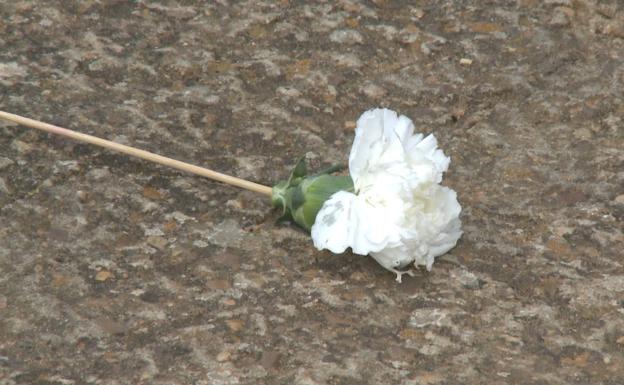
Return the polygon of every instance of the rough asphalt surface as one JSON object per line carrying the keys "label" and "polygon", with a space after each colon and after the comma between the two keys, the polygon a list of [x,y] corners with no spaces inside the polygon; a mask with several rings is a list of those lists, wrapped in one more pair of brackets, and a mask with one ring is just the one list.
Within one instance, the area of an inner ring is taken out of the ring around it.
{"label": "rough asphalt surface", "polygon": [[624,384],[624,3],[618,0],[416,1],[345,1],[331,2],[279,1],[0,1],[0,109],[82,131],[267,184],[285,177],[298,156],[309,152],[312,168],[347,160],[355,121],[365,109],[384,105],[412,118],[421,132],[433,132],[453,162],[444,182],[458,191],[465,232],[457,247],[433,266],[400,284],[369,257],[318,252],[304,232],[274,223],[278,215],[264,197],[8,123],[0,123],[0,384]]}

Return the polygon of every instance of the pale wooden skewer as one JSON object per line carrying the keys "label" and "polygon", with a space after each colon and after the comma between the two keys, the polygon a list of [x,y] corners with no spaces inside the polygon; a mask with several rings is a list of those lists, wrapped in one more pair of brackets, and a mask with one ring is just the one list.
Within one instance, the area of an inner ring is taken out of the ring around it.
{"label": "pale wooden skewer", "polygon": [[269,198],[272,194],[272,188],[267,186],[224,174],[208,169],[132,147],[74,131],[35,120],[2,111],[0,111],[0,118],[33,128],[60,135],[83,142],[92,144],[163,165],[202,176],[214,180],[269,196]]}

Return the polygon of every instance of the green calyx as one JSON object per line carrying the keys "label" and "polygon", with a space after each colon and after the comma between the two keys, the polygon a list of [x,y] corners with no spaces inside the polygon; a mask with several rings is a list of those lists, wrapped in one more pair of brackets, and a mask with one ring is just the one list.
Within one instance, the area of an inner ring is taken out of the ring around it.
{"label": "green calyx", "polygon": [[340,170],[341,166],[332,166],[316,174],[308,175],[305,163],[305,158],[300,158],[287,180],[281,181],[274,186],[272,192],[272,202],[274,206],[282,209],[283,214],[280,220],[291,220],[309,231],[314,223],[317,214],[326,200],[339,191],[354,191],[353,182],[350,176],[331,175],[331,173]]}

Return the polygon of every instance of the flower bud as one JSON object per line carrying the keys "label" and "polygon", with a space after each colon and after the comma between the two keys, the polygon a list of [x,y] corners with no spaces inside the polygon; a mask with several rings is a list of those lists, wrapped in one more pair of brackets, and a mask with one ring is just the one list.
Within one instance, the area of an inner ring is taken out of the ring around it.
{"label": "flower bud", "polygon": [[309,231],[314,223],[317,214],[325,202],[330,196],[339,191],[353,191],[353,182],[350,176],[337,176],[324,173],[309,176],[305,176],[305,167],[302,167],[300,161],[288,180],[280,182],[273,187],[272,198],[273,205],[282,209],[283,213],[282,220],[291,219],[299,225]]}

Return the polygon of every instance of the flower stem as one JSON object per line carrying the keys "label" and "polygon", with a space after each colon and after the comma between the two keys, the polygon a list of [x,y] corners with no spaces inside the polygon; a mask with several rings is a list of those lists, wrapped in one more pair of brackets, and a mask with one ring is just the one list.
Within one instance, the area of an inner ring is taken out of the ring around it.
{"label": "flower stem", "polygon": [[64,136],[76,140],[96,145],[111,150],[116,151],[169,167],[188,172],[227,184],[259,193],[271,197],[272,193],[272,188],[267,186],[224,174],[208,169],[166,157],[143,150],[74,131],[42,122],[6,112],[0,110],[0,119],[7,120],[19,124],[47,132]]}
{"label": "flower stem", "polygon": [[320,171],[313,175],[315,175],[332,174],[332,173],[340,171],[344,169],[345,168],[344,165],[340,164],[334,164]]}

